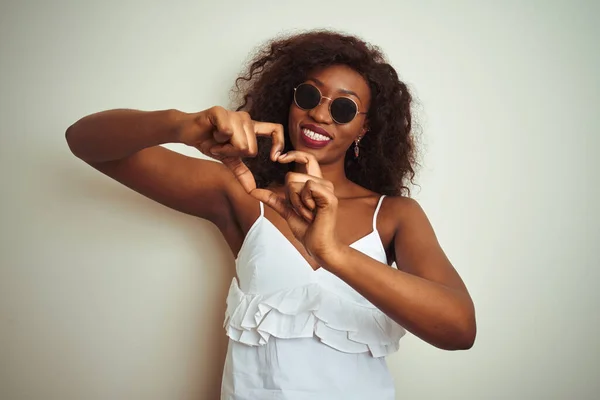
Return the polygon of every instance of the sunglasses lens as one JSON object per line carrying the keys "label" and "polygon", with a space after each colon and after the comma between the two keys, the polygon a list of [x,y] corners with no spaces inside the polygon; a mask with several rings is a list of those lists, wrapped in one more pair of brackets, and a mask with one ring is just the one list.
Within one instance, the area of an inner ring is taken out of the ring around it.
{"label": "sunglasses lens", "polygon": [[357,112],[357,105],[351,99],[343,97],[339,97],[334,100],[331,104],[331,115],[334,120],[339,123],[347,123],[351,121],[356,116]]}
{"label": "sunglasses lens", "polygon": [[309,84],[301,84],[296,88],[295,95],[295,99],[296,103],[299,107],[303,109],[308,110],[312,109],[318,106],[321,100],[321,95],[319,91],[316,87]]}

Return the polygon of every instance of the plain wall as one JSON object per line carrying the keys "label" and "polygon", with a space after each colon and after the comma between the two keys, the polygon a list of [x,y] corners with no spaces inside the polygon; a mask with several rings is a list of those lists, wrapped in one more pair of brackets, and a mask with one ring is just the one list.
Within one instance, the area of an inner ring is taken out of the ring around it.
{"label": "plain wall", "polygon": [[[415,110],[422,137],[422,165],[414,195],[428,214],[447,253],[468,286],[476,303],[479,332],[474,348],[466,352],[444,352],[408,335],[389,361],[401,399],[597,399],[600,395],[599,295],[596,290],[600,276],[598,191],[600,166],[594,154],[600,149],[599,3],[590,1],[418,1],[307,1],[269,3],[265,1],[2,2],[0,6],[0,176],[1,180],[0,317],[0,399],[7,400],[166,400],[218,399],[226,340],[222,326],[226,291],[234,271],[232,255],[216,229],[208,223],[162,207],[99,174],[71,155],[64,139],[65,128],[86,114],[113,108],[202,110],[216,104],[227,106],[233,81],[254,48],[278,33],[328,26],[359,35],[381,47],[416,96]],[[168,146],[194,156],[198,152],[182,146]]]}

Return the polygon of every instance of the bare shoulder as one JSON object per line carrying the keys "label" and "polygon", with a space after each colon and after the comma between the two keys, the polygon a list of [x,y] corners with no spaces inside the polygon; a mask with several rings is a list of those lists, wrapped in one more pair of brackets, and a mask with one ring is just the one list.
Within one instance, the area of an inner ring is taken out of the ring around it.
{"label": "bare shoulder", "polygon": [[390,217],[394,220],[396,244],[406,242],[411,239],[416,240],[420,239],[432,243],[437,243],[437,239],[432,225],[424,209],[417,200],[409,197],[399,196],[394,196],[390,202]]}
{"label": "bare shoulder", "polygon": [[424,211],[418,201],[412,198],[403,196],[386,196],[382,204],[378,221],[378,227],[382,239],[387,244],[388,254],[394,261],[398,262],[400,257],[399,251],[403,253],[413,250],[418,242],[431,241],[436,239],[432,228]]}
{"label": "bare shoulder", "polygon": [[412,220],[419,219],[425,216],[425,212],[418,201],[412,198],[403,196],[387,196],[388,200],[388,211],[390,215],[399,226],[408,223]]}
{"label": "bare shoulder", "polygon": [[393,219],[395,227],[394,237],[392,243],[394,258],[399,269],[412,274],[453,287],[464,289],[464,285],[444,251],[439,241],[432,225],[422,206],[415,199],[404,197],[392,197],[390,201],[388,215]]}

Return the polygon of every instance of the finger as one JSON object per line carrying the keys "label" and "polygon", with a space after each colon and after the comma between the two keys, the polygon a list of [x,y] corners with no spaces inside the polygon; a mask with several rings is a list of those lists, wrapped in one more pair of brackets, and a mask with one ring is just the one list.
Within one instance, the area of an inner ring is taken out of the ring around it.
{"label": "finger", "polygon": [[255,198],[267,205],[279,214],[283,218],[285,219],[293,234],[300,241],[304,236],[308,227],[308,223],[294,211],[294,209],[289,205],[285,199],[266,189],[255,189],[250,194]]}
{"label": "finger", "polygon": [[[287,172],[285,179],[285,183],[286,187],[291,187],[292,185],[296,185],[301,184],[300,192],[305,187],[308,182],[316,183],[321,187],[328,191],[332,194],[334,194],[334,188],[333,183],[327,180],[320,178],[314,177],[306,174],[291,172]],[[313,216],[316,208],[316,204],[314,200],[310,194],[305,194],[304,196],[300,195],[300,200],[306,208],[310,211]],[[305,216],[304,212],[302,216]],[[298,207],[297,205],[294,207]]]}
{"label": "finger", "polygon": [[276,162],[280,153],[283,151],[285,143],[283,126],[279,124],[264,122],[254,121],[254,131],[257,136],[270,136],[272,141],[272,146],[270,155],[272,161]]}
{"label": "finger", "polygon": [[[227,143],[213,146],[210,150],[211,154],[218,156],[233,157],[246,156],[250,154],[250,146],[249,137],[241,120],[238,116],[237,118],[230,118],[229,123],[233,132]],[[256,151],[255,135],[250,135],[250,138],[254,138],[254,151]]]}
{"label": "finger", "polygon": [[330,181],[317,177],[306,174],[294,172],[287,172],[285,179],[286,184],[293,182],[300,182],[304,183],[309,180],[313,180],[327,187],[331,190],[335,189],[334,188],[333,183]]}
{"label": "finger", "polygon": [[237,112],[236,115],[238,119],[243,132],[245,136],[245,142],[247,145],[247,149],[243,155],[251,157],[255,157],[258,152],[258,147],[257,142],[256,135],[254,131],[254,124],[250,116],[247,112]]}
{"label": "finger", "polygon": [[[300,197],[309,196],[312,198],[315,203],[315,205],[318,210],[333,209],[337,208],[338,200],[334,193],[325,186],[320,184],[315,181],[310,180],[306,182],[302,192]],[[320,212],[316,212],[317,216],[318,216]]]}
{"label": "finger", "polygon": [[303,220],[293,209],[287,202],[286,199],[279,196],[267,189],[254,189],[250,194],[255,198],[272,208],[275,211],[291,225],[306,224]]}
{"label": "finger", "polygon": [[308,208],[301,198],[301,193],[305,185],[302,183],[290,183],[292,184],[286,185],[288,202],[289,201],[296,212],[307,221],[310,222],[314,219],[314,216],[311,208]]}
{"label": "finger", "polygon": [[314,212],[316,208],[316,203],[314,198],[313,197],[311,189],[305,184],[302,189],[300,193],[300,198],[305,207],[311,210],[311,215],[314,216]]}
{"label": "finger", "polygon": [[337,213],[338,199],[332,192],[323,186],[309,180],[306,185],[306,190],[314,200],[316,204],[316,208],[314,220],[313,224],[318,224],[322,226],[335,226],[335,222],[337,219]]}
{"label": "finger", "polygon": [[305,152],[299,151],[294,150],[280,156],[277,161],[281,163],[286,164],[293,162],[305,165],[306,174],[321,178],[322,178],[322,175],[320,167],[315,157],[311,154]]}
{"label": "finger", "polygon": [[199,151],[206,155],[211,155],[211,154],[216,157],[213,158],[220,159],[216,154],[212,154],[211,151],[212,148],[217,145],[217,144],[214,139],[210,139],[210,140],[203,141],[195,146]]}
{"label": "finger", "polygon": [[233,126],[231,123],[229,115],[230,115],[229,111],[222,107],[213,107],[208,114],[208,119],[211,124],[215,129],[213,135],[214,140],[218,143],[224,143],[228,141],[233,135],[234,131]]}
{"label": "finger", "polygon": [[229,168],[247,193],[251,193],[252,191],[256,189],[256,183],[254,177],[252,173],[239,157],[226,157],[222,159],[222,163]]}
{"label": "finger", "polygon": [[258,151],[257,139],[253,127],[252,122],[249,120],[242,122],[243,131],[245,135],[247,145],[247,149],[245,155],[250,157],[254,157],[257,155]]}

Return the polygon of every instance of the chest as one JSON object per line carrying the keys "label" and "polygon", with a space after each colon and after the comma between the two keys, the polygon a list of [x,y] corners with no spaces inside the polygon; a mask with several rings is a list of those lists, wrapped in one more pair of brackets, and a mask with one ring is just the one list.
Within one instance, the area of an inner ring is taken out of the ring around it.
{"label": "chest", "polygon": [[[348,246],[357,245],[362,246],[368,244],[368,248],[378,247],[375,251],[380,252],[382,248],[386,256],[383,262],[390,264],[392,260],[394,229],[393,219],[388,214],[389,209],[382,197],[372,197],[356,200],[339,200],[338,215],[336,225],[336,231],[339,239]],[[315,270],[320,267],[308,253],[302,244],[293,235],[286,221],[276,212],[267,206],[260,206],[259,202],[255,200],[245,208],[246,212],[240,218],[241,222],[239,239],[237,248],[232,247],[234,254],[238,253],[246,239],[248,234],[260,218],[266,218],[269,228],[275,228],[270,234],[286,242],[280,242],[284,247],[288,244],[292,245],[296,252]]]}

